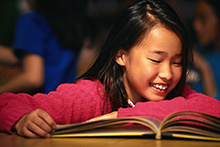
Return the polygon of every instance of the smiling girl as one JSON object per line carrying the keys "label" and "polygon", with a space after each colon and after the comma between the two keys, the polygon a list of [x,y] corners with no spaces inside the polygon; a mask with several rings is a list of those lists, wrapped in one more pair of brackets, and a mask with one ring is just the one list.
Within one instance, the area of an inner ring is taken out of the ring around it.
{"label": "smiling girl", "polygon": [[0,130],[28,137],[50,137],[50,133],[56,126],[56,124],[64,124],[80,122],[91,120],[104,119],[119,117],[145,115],[154,116],[161,119],[174,112],[184,110],[192,110],[214,115],[220,117],[220,102],[210,97],[195,92],[185,85],[186,73],[191,57],[191,50],[187,35],[187,31],[174,11],[164,1],[158,0],[142,0],[135,3],[124,10],[115,23],[96,61],[91,68],[76,81],[72,84],[63,84],[58,87],[56,91],[51,92],[47,95],[39,94],[32,96],[25,94],[19,94],[5,93],[0,96]]}
{"label": "smiling girl", "polygon": [[115,59],[117,63],[126,69],[123,74],[123,80],[127,94],[131,101],[134,103],[147,100],[150,101],[159,101],[164,100],[170,91],[174,89],[179,82],[181,78],[182,74],[182,48],[181,41],[177,35],[174,32],[167,29],[161,25],[155,25],[151,30],[141,42],[141,43],[133,47],[129,52],[122,49],[119,50]]}

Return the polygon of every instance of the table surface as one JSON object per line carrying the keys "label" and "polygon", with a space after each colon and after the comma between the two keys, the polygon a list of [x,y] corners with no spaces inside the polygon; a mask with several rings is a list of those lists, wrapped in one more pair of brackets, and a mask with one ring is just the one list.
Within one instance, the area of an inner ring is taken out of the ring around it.
{"label": "table surface", "polygon": [[66,147],[71,146],[71,147],[75,146],[79,147],[81,146],[85,147],[86,146],[93,147],[93,146],[97,147],[101,146],[108,147],[135,147],[150,146],[155,147],[153,146],[160,147],[174,147],[179,146],[183,147],[185,146],[189,147],[190,146],[197,147],[201,147],[205,146],[210,147],[220,147],[220,142],[205,141],[187,140],[157,140],[153,139],[135,138],[55,138],[43,139],[45,138],[34,139],[26,138],[15,135],[11,135],[4,133],[0,133],[0,146],[3,147],[53,147],[57,147],[61,146]]}

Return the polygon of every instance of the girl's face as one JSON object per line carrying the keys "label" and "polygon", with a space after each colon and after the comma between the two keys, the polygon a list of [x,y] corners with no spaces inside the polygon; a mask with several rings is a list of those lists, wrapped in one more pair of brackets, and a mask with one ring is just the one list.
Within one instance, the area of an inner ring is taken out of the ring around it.
{"label": "girl's face", "polygon": [[122,49],[118,51],[118,55],[114,58],[119,65],[124,66],[125,70],[123,77],[125,87],[129,98],[135,103],[141,101],[147,100],[152,101],[159,101],[163,100],[172,89],[177,85],[181,78],[182,72],[182,64],[181,66],[182,58],[182,45],[180,40],[178,36],[173,32],[161,26],[156,26],[148,33],[141,43],[132,48],[129,52]]}
{"label": "girl's face", "polygon": [[212,42],[217,37],[218,27],[218,19],[213,10],[211,6],[209,5],[204,1],[199,1],[196,8],[196,17],[194,23],[194,27],[198,38],[202,44],[206,44]]}

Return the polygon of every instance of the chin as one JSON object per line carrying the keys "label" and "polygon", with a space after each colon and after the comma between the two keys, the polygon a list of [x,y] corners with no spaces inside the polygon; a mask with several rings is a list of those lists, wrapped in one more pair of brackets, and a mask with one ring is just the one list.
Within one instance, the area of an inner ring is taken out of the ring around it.
{"label": "chin", "polygon": [[150,97],[152,98],[146,100],[151,101],[157,102],[161,101],[165,99],[165,97],[160,97],[154,98]]}

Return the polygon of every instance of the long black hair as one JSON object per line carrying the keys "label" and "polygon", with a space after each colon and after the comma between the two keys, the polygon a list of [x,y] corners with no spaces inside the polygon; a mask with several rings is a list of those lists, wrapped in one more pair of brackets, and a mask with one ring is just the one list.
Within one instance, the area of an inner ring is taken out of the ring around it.
{"label": "long black hair", "polygon": [[161,0],[141,0],[131,5],[123,11],[114,24],[102,49],[96,61],[90,69],[86,73],[82,75],[79,79],[84,78],[95,78],[101,81],[104,86],[104,90],[110,99],[112,105],[113,111],[118,109],[120,107],[127,107],[127,102],[126,98],[127,94],[124,86],[123,79],[123,67],[117,64],[114,59],[117,52],[120,48],[122,48],[127,51],[137,44],[141,42],[146,33],[150,31],[156,24],[161,24],[168,29],[171,30],[177,34],[181,40],[182,44],[182,52],[183,56],[182,65],[182,77],[177,85],[168,95],[165,99],[171,99],[177,96],[181,95],[185,82],[188,64],[189,59],[191,59],[191,52],[190,43],[187,31],[183,24],[179,18],[176,13],[168,4]]}

